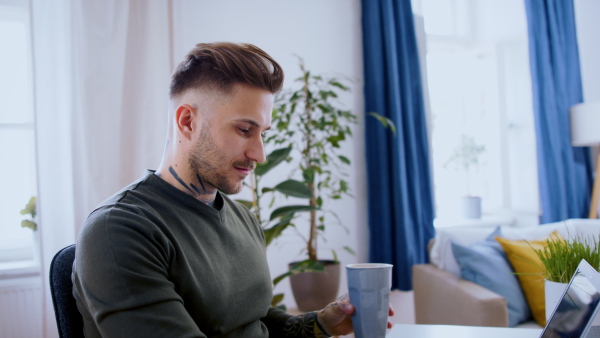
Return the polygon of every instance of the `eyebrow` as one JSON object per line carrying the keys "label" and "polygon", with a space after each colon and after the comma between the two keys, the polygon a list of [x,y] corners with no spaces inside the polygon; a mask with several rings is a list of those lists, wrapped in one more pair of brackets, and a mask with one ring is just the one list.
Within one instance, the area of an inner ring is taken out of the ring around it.
{"label": "eyebrow", "polygon": [[[238,119],[234,121],[238,122],[247,123],[257,128],[260,128],[260,126],[256,121],[249,119]],[[270,130],[271,128],[271,126],[269,126],[264,130]]]}

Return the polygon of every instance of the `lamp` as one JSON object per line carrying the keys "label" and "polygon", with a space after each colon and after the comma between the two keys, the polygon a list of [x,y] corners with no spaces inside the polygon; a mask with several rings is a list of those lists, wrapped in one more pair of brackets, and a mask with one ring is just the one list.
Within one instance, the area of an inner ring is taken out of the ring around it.
{"label": "lamp", "polygon": [[[582,103],[575,105],[570,108],[571,142],[572,146],[578,147],[587,146],[596,146],[600,145],[600,102],[594,102],[592,103]],[[589,218],[598,218],[598,206],[600,195],[600,146],[596,158],[594,183],[589,213]]]}

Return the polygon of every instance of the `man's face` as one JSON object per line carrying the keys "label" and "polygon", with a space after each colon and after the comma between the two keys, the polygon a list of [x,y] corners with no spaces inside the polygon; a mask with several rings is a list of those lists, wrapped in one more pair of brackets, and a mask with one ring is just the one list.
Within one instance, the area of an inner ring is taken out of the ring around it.
{"label": "man's face", "polygon": [[198,132],[198,138],[188,157],[189,166],[193,173],[197,174],[201,184],[205,188],[213,187],[227,194],[234,194],[240,192],[245,178],[255,166],[256,162],[261,163],[265,161],[265,156],[262,139],[262,133],[270,128],[273,99],[273,94],[267,91],[246,85],[238,84],[230,94],[209,104],[206,111],[202,112],[202,122]]}

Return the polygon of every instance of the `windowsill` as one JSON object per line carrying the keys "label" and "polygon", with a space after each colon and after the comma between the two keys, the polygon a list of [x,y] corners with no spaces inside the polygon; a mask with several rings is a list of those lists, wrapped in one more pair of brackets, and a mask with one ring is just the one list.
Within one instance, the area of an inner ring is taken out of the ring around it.
{"label": "windowsill", "polygon": [[8,262],[0,263],[0,279],[27,277],[36,276],[40,275],[40,266],[38,261],[32,260],[24,261]]}
{"label": "windowsill", "polygon": [[484,215],[478,219],[470,219],[457,217],[455,218],[436,218],[434,221],[434,227],[437,228],[449,227],[464,226],[470,226],[493,227],[502,225],[513,225],[515,222],[515,218],[511,216],[501,215]]}

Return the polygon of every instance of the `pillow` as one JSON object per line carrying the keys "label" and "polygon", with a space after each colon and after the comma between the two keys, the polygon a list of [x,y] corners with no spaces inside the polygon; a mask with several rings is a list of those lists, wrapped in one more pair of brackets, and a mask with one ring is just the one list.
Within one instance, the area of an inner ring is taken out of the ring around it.
{"label": "pillow", "polygon": [[[494,240],[494,237],[491,236],[484,241],[479,242],[469,247],[453,242],[451,243],[455,258],[460,268],[461,277],[464,279],[480,285],[494,292],[503,297],[507,300],[508,312],[508,323],[510,327],[514,327],[520,323],[529,319],[531,315],[527,302],[516,277],[499,243]],[[499,228],[497,231],[491,235],[499,235]]]}
{"label": "pillow", "polygon": [[432,247],[430,251],[430,261],[439,268],[450,272],[460,277],[460,268],[454,256],[451,243],[453,242],[465,246],[469,246],[486,239],[493,232],[494,228],[490,227],[472,226],[467,226],[463,227],[458,227],[436,228],[436,236]]}
{"label": "pillow", "polygon": [[[543,267],[541,260],[537,255],[534,250],[539,250],[544,248],[547,244],[546,239],[529,241],[521,240],[510,240],[500,237],[495,238],[500,243],[517,275],[520,284],[529,305],[534,320],[541,326],[545,326],[546,322],[545,305],[545,297]],[[562,238],[558,232],[554,231],[550,236],[558,236]]]}

